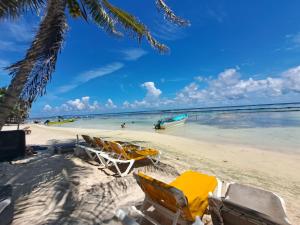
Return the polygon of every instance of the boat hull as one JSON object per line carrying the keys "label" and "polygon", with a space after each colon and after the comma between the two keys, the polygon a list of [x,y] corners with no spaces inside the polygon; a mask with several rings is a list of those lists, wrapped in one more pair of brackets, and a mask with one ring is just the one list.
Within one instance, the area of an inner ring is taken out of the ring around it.
{"label": "boat hull", "polygon": [[68,123],[74,122],[76,120],[66,120],[62,121],[58,121],[48,122],[47,125],[58,125]]}
{"label": "boat hull", "polygon": [[182,125],[186,122],[187,118],[177,121],[167,122],[165,122],[162,124],[160,124],[160,129],[166,129],[166,128],[175,126]]}

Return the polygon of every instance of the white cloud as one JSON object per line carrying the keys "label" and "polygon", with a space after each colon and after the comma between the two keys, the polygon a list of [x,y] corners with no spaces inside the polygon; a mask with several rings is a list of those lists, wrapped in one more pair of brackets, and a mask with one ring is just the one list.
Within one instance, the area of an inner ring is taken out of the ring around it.
{"label": "white cloud", "polygon": [[24,51],[22,50],[26,49],[26,46],[25,45],[21,45],[11,41],[6,41],[0,40],[0,50],[3,51],[9,51],[13,52]]}
{"label": "white cloud", "polygon": [[87,71],[81,74],[77,77],[74,79],[81,83],[87,82],[90,80],[95,78],[104,76],[112,73],[120,69],[124,66],[124,64],[119,62],[116,62],[109,64],[105,66],[98,68],[94,70]]}
{"label": "white cloud", "polygon": [[128,49],[121,51],[124,55],[124,59],[130,61],[134,61],[138,59],[147,54],[147,51],[144,50],[139,48],[136,48],[132,49]]}
{"label": "white cloud", "polygon": [[43,111],[48,112],[52,110],[52,107],[48,104],[47,104],[43,107]]}
{"label": "white cloud", "polygon": [[93,79],[107,75],[108,75],[121,69],[124,65],[124,64],[119,62],[116,62],[100,67],[96,69],[87,71],[82,73],[75,77],[71,83],[58,87],[57,92],[60,93],[64,93],[69,91],[77,87],[78,86],[83,84]]}
{"label": "white cloud", "polygon": [[141,100],[136,100],[131,103],[127,101],[124,101],[123,104],[123,108],[127,109],[132,108],[132,109],[141,108],[153,108],[158,107],[166,102],[164,98],[164,100],[160,99],[160,95],[162,94],[162,91],[159,89],[155,87],[155,83],[150,81],[148,82],[143,82],[145,83],[141,84],[141,87],[146,89],[147,91],[145,97]]}
{"label": "white cloud", "polygon": [[117,107],[110,98],[106,101],[108,102],[104,105],[108,108],[111,109],[117,108]]}
{"label": "white cloud", "polygon": [[0,59],[0,70],[8,66],[9,65],[9,61],[2,59]]}
{"label": "white cloud", "polygon": [[296,50],[300,48],[300,32],[293,34],[289,34],[285,36],[286,38],[286,42],[287,40],[286,46],[284,48],[280,48],[276,49],[276,51],[285,50]]}
{"label": "white cloud", "polygon": [[152,99],[154,98],[158,98],[161,94],[162,93],[160,89],[156,88],[154,82],[146,82],[141,85],[141,86],[145,88],[147,91],[146,98]]}
{"label": "white cloud", "polygon": [[23,42],[27,42],[32,40],[33,36],[33,24],[28,23],[28,22],[23,19],[23,20],[16,22],[18,21],[12,22],[8,22],[7,20],[6,25],[7,29],[10,34],[8,34],[16,40],[16,41]]}
{"label": "white cloud", "polygon": [[85,96],[83,97],[71,100],[66,101],[66,102],[59,106],[53,107],[47,104],[44,106],[43,110],[44,112],[53,113],[75,112],[93,112],[97,110],[101,109],[101,108],[100,104],[96,101],[95,101],[92,103],[90,103],[90,98],[89,96]]}
{"label": "white cloud", "polygon": [[[244,99],[250,99],[256,97],[263,98],[278,97],[291,92],[300,92],[300,66],[293,68],[286,71],[277,77],[268,77],[264,79],[255,79],[251,77],[247,79],[241,79],[238,70],[233,68],[225,70],[218,75],[216,79],[211,79],[207,80],[207,87],[201,89],[199,83],[193,82],[188,85],[178,92],[175,99],[178,101],[192,104],[197,103],[202,103],[228,101],[236,101]],[[202,83],[204,81],[200,79]]]}
{"label": "white cloud", "polygon": [[288,92],[292,91],[296,92],[300,92],[300,66],[296,67],[295,67],[288,70],[283,73],[282,77],[284,81],[284,92]]}
{"label": "white cloud", "polygon": [[123,102],[123,108],[127,109],[131,107],[130,103],[126,100],[126,101]]}
{"label": "white cloud", "polygon": [[24,51],[24,50],[29,43],[33,40],[34,31],[34,27],[35,27],[38,20],[30,20],[22,18],[17,21],[10,21],[8,20],[4,22],[6,23],[0,24],[1,35],[0,40],[0,50],[3,51],[14,51],[12,52],[20,51]]}
{"label": "white cloud", "polygon": [[180,39],[184,39],[187,35],[182,28],[172,23],[173,22],[157,20],[152,33],[154,37],[158,38],[162,40],[171,41],[179,40]]}

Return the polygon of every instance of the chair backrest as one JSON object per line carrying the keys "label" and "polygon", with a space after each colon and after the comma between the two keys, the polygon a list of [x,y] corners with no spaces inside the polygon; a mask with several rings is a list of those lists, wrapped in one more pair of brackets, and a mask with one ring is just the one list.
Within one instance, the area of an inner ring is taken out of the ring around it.
{"label": "chair backrest", "polygon": [[97,146],[103,150],[107,151],[111,151],[111,149],[108,143],[102,139],[98,137],[94,137],[93,139],[94,139],[95,144],[97,144]]}
{"label": "chair backrest", "polygon": [[121,155],[124,159],[130,159],[130,158],[127,154],[126,152],[120,144],[113,141],[108,141],[108,143],[110,146],[112,151],[116,153],[117,154]]}
{"label": "chair backrest", "polygon": [[134,173],[134,176],[137,181],[137,182],[148,198],[154,202],[175,213],[179,210],[181,214],[182,217],[189,220],[191,219],[191,215],[189,211],[187,206],[188,206],[187,198],[185,196],[182,191],[170,185],[163,182],[159,181],[140,172],[138,174]]}
{"label": "chair backrest", "polygon": [[[222,206],[219,211],[223,221],[224,225],[239,225],[237,224],[246,225],[266,224],[271,225],[291,225],[287,218],[283,204],[283,202],[280,197],[273,193],[268,191],[257,188],[252,187],[245,185],[235,183],[230,185],[225,196],[222,200]],[[214,217],[213,212],[211,217]]]}
{"label": "chair backrest", "polygon": [[86,135],[81,135],[85,142],[91,147],[96,148],[97,146],[94,141],[90,136]]}
{"label": "chair backrest", "polygon": [[10,161],[18,157],[22,157],[25,155],[26,145],[25,134],[24,130],[12,130],[10,131],[0,131],[0,162],[5,161]]}

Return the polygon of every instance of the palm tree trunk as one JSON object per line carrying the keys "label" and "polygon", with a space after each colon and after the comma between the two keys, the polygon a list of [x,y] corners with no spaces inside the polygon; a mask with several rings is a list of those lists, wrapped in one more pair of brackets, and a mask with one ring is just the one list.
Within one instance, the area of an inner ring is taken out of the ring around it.
{"label": "palm tree trunk", "polygon": [[18,102],[24,86],[25,86],[28,77],[34,65],[32,63],[31,65],[27,65],[27,67],[22,70],[22,73],[17,74],[12,80],[6,92],[1,100],[0,105],[0,130],[1,130],[6,121],[10,114],[13,110],[15,106]]}
{"label": "palm tree trunk", "polygon": [[[32,80],[35,80],[40,73],[37,71],[36,67],[42,68],[51,65],[50,74],[41,74],[47,77],[41,77],[42,82],[37,84],[41,86],[35,89],[41,90],[48,80],[51,73],[54,69],[56,61],[57,53],[60,49],[62,40],[61,36],[66,27],[65,16],[64,12],[66,4],[66,0],[48,0],[47,12],[40,25],[39,29],[31,46],[27,51],[27,53],[24,59],[9,67],[10,73],[14,76],[5,94],[0,102],[0,131],[2,128],[10,113],[23,95],[31,95],[29,103],[34,100],[37,94],[41,94],[37,91],[23,93],[25,92],[29,85],[34,85]],[[35,96],[31,96],[33,92]]]}

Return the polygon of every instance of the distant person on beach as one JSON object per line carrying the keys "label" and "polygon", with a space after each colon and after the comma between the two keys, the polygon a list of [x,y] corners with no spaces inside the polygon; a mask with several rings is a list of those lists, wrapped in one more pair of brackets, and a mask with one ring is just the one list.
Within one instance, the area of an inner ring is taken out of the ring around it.
{"label": "distant person on beach", "polygon": [[48,124],[50,121],[51,120],[47,120],[43,123],[46,125],[48,125]]}
{"label": "distant person on beach", "polygon": [[121,128],[125,128],[126,123],[122,123],[124,124],[121,124]]}

